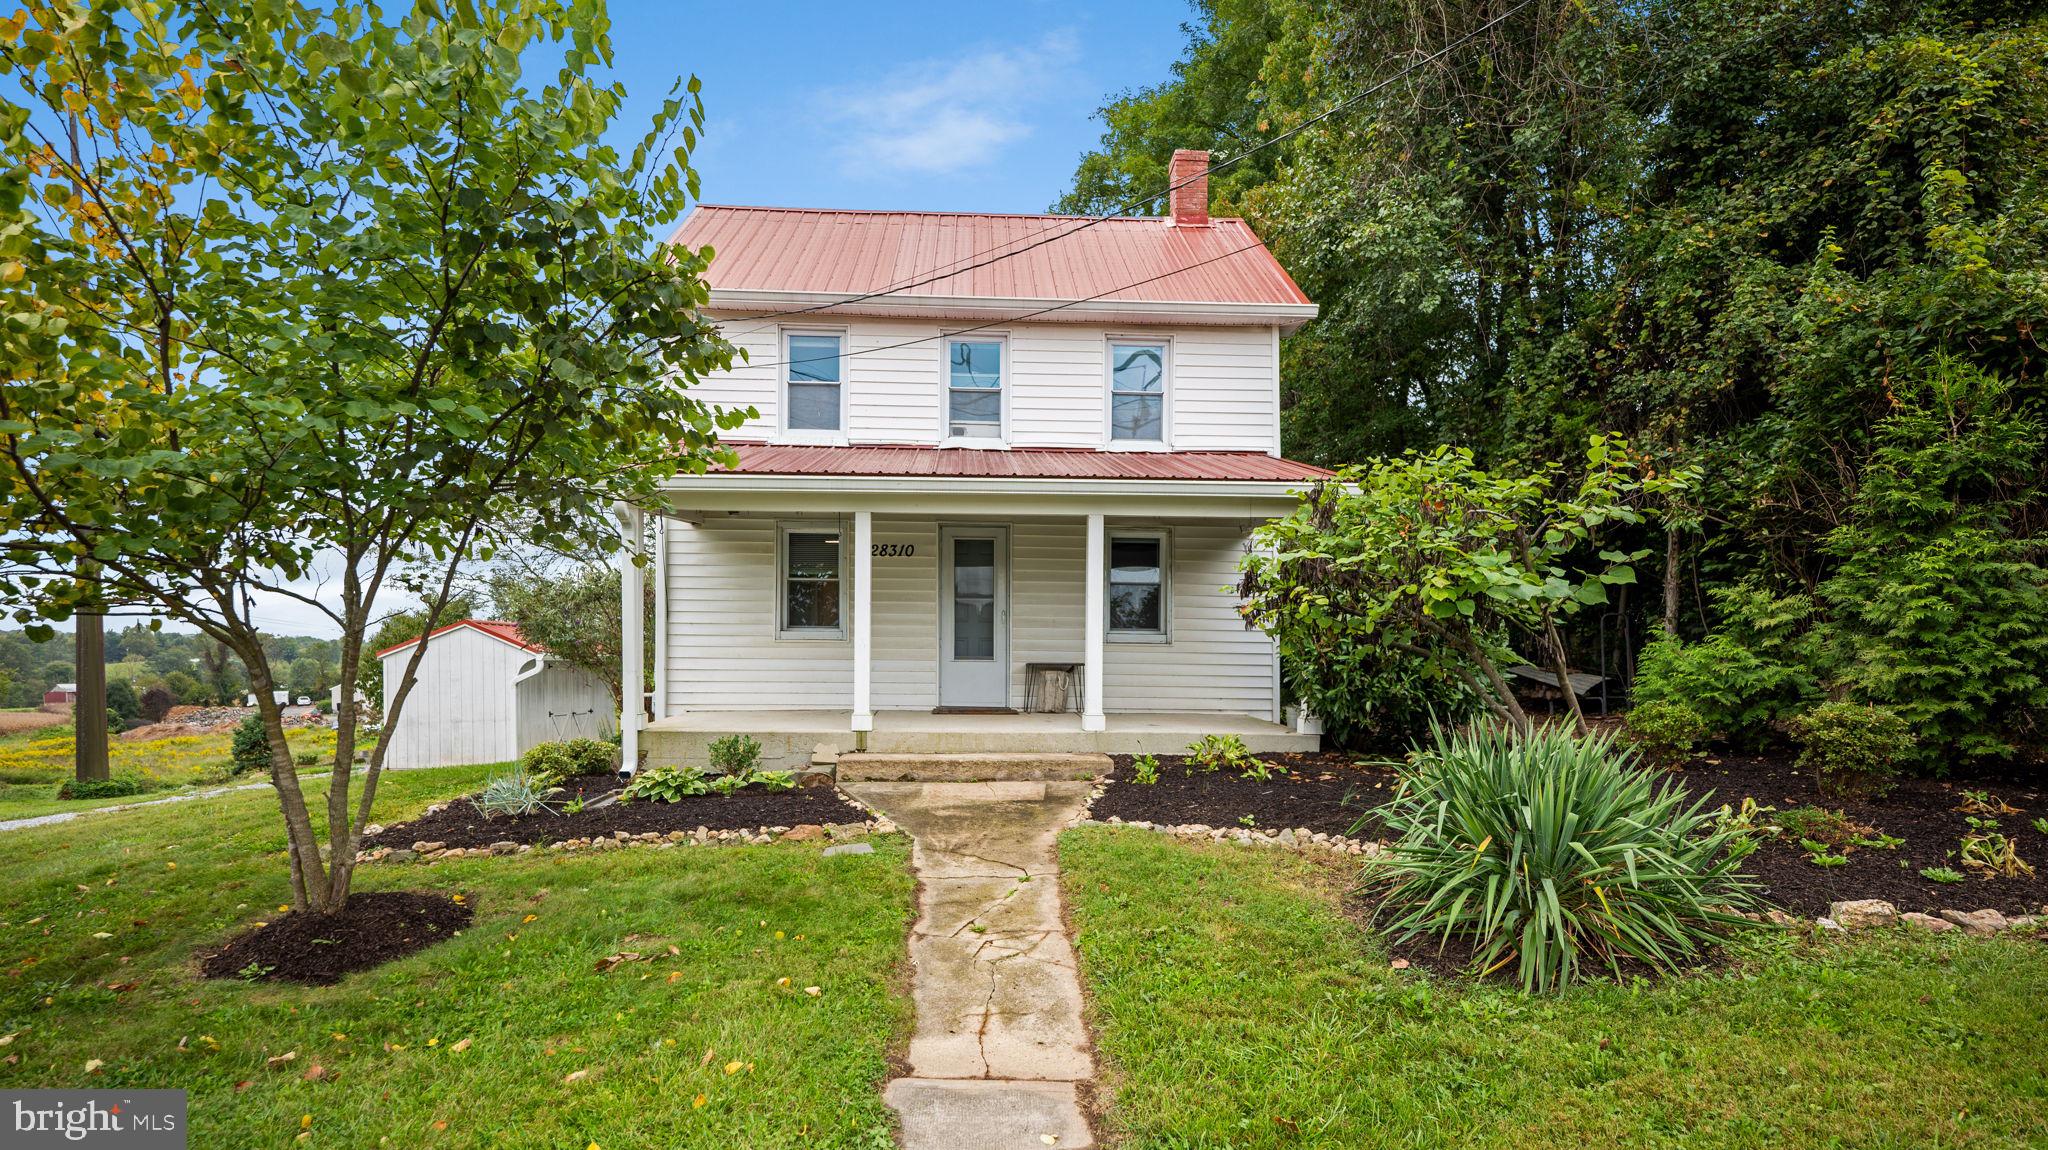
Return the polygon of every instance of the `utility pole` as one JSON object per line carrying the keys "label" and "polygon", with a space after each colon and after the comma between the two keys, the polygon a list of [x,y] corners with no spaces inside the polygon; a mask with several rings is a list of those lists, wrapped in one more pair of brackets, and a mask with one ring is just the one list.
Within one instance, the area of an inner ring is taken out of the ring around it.
{"label": "utility pole", "polygon": [[78,693],[74,708],[75,750],[75,776],[80,781],[107,780],[110,776],[108,756],[108,733],[104,631],[104,617],[96,613],[79,613],[74,616],[75,634],[75,671]]}

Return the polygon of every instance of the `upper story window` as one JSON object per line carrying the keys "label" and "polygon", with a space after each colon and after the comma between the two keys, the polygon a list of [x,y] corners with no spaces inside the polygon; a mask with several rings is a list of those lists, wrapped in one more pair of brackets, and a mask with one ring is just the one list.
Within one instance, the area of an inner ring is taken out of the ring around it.
{"label": "upper story window", "polygon": [[1164,343],[1113,341],[1109,344],[1110,366],[1110,438],[1113,443],[1163,443],[1165,438],[1165,407],[1167,347]]}
{"label": "upper story window", "polygon": [[784,430],[795,432],[841,432],[844,428],[843,361],[843,336],[837,334],[792,332],[785,335],[784,362]]}
{"label": "upper story window", "polygon": [[1003,388],[1005,344],[1001,340],[952,339],[947,342],[946,437],[957,439],[1003,439]]}

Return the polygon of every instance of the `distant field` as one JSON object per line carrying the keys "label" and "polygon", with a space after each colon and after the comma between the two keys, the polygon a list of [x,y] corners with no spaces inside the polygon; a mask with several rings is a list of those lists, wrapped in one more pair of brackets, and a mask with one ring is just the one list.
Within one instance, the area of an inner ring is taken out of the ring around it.
{"label": "distant field", "polygon": [[[217,732],[141,741],[111,740],[109,748],[109,768],[113,778],[134,780],[146,792],[227,782],[231,774],[230,732]],[[56,787],[73,774],[75,763],[75,744],[72,729],[67,725],[50,731],[0,734],[0,818],[17,817],[70,806],[56,800]],[[332,728],[305,728],[288,731],[288,738],[295,755],[313,754],[324,765],[333,753],[335,737]]]}
{"label": "distant field", "polygon": [[0,736],[36,730],[68,723],[70,716],[32,709],[0,709]]}

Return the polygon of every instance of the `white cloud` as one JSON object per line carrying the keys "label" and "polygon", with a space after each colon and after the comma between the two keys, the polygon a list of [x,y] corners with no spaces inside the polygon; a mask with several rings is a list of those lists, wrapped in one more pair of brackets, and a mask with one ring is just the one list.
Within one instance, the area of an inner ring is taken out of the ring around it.
{"label": "white cloud", "polygon": [[1028,47],[976,50],[969,54],[931,59],[899,69],[875,84],[820,93],[815,102],[826,111],[826,120],[844,141],[835,151],[851,176],[950,175],[985,164],[1005,146],[1032,134],[1031,115],[1073,82],[1079,47],[1072,33],[1055,33]]}

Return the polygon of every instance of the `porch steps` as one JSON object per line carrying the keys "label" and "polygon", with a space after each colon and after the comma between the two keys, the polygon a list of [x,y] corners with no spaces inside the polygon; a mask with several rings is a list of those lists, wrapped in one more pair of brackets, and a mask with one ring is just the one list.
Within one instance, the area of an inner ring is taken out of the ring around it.
{"label": "porch steps", "polygon": [[837,778],[839,782],[953,782],[1091,780],[1106,777],[1113,766],[1109,755],[1100,753],[848,753],[837,756]]}

